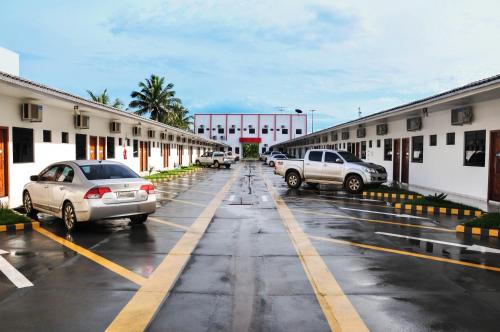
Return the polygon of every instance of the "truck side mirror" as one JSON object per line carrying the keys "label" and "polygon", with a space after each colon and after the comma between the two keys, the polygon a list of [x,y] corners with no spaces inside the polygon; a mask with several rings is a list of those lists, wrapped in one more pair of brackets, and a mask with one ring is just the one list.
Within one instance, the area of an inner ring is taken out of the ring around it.
{"label": "truck side mirror", "polygon": [[33,175],[31,176],[30,177],[30,181],[36,182],[39,181],[39,176],[37,175]]}

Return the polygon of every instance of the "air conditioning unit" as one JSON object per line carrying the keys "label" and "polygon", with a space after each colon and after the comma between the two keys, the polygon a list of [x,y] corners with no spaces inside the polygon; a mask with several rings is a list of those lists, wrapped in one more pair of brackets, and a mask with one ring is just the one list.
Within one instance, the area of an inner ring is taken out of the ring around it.
{"label": "air conditioning unit", "polygon": [[388,132],[388,125],[386,124],[378,124],[376,127],[377,136],[378,135],[386,135]]}
{"label": "air conditioning unit", "polygon": [[41,122],[42,120],[43,106],[41,105],[28,103],[24,103],[22,104],[21,105],[21,115],[22,121]]}
{"label": "air conditioning unit", "polygon": [[110,124],[110,132],[113,133],[121,133],[121,123],[117,121],[111,121]]}
{"label": "air conditioning unit", "polygon": [[166,132],[161,132],[160,135],[160,139],[162,140],[166,140],[168,135]]}
{"label": "air conditioning unit", "polygon": [[468,107],[464,107],[453,109],[451,111],[451,124],[454,125],[461,125],[468,124],[472,123],[473,117],[473,110],[471,106],[466,106]]}
{"label": "air conditioning unit", "polygon": [[142,136],[142,130],[140,126],[133,126],[132,128],[132,132],[133,136],[138,137]]}
{"label": "air conditioning unit", "polygon": [[357,138],[364,138],[366,135],[366,128],[362,127],[361,127],[357,129]]}
{"label": "air conditioning unit", "polygon": [[153,130],[148,130],[147,133],[148,138],[155,138],[155,133],[157,133]]}
{"label": "air conditioning unit", "polygon": [[349,139],[349,131],[344,131],[346,132],[342,132],[342,136],[341,136],[343,140],[345,140]]}
{"label": "air conditioning unit", "polygon": [[78,114],[74,116],[74,125],[76,129],[89,129],[89,116],[87,116],[82,114]]}
{"label": "air conditioning unit", "polygon": [[421,130],[422,126],[422,121],[421,117],[414,117],[412,118],[408,118],[407,121],[407,131],[416,131]]}

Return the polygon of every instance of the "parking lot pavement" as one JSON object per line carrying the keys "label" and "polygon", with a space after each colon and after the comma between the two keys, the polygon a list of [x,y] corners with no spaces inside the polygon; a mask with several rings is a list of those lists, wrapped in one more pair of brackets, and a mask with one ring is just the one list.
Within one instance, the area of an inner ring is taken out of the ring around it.
{"label": "parking lot pavement", "polygon": [[0,299],[1,331],[104,331],[137,331],[147,329],[153,331],[324,331],[330,330],[359,331],[370,329],[374,331],[473,330],[495,331],[500,310],[500,264],[498,240],[473,238],[455,234],[452,227],[459,219],[449,216],[401,215],[382,202],[342,193],[336,187],[321,187],[319,191],[306,188],[289,190],[281,177],[275,176],[269,167],[249,162],[235,165],[230,169],[209,169],[157,185],[158,209],[145,225],[131,227],[126,220],[101,221],[82,225],[77,231],[66,234],[61,222],[52,217],[40,216],[41,229],[23,233],[0,233],[0,249],[10,252],[1,256],[33,283],[32,287],[18,288],[0,272]]}

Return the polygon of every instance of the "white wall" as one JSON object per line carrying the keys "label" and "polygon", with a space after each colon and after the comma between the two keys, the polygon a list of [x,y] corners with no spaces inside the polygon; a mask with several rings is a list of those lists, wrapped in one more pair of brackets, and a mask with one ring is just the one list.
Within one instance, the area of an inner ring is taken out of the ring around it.
{"label": "white wall", "polygon": [[19,55],[16,53],[7,49],[0,47],[0,71],[10,74],[10,75],[19,76]]}

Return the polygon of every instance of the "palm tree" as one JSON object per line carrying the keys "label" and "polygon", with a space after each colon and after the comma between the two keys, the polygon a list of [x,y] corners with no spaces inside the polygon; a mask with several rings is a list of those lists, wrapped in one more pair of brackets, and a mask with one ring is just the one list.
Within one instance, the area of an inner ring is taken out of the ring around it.
{"label": "palm tree", "polygon": [[164,85],[165,78],[151,74],[150,78],[146,78],[144,82],[140,82],[139,84],[140,91],[134,91],[130,94],[133,99],[129,104],[129,108],[136,109],[135,113],[139,115],[149,114],[149,118],[160,122],[166,122],[170,107],[171,107],[176,103],[181,103],[180,99],[174,97],[176,92],[172,90],[175,84],[171,83]]}
{"label": "palm tree", "polygon": [[114,103],[110,104],[110,98],[107,92],[107,89],[105,89],[102,94],[98,95],[89,90],[87,90],[87,92],[93,101],[100,103],[104,105],[112,106],[112,107],[121,109],[124,104],[123,103],[120,99],[116,98],[113,102]]}
{"label": "palm tree", "polygon": [[193,117],[189,115],[189,110],[182,105],[182,104],[177,102],[172,105],[169,109],[166,119],[165,123],[172,126],[177,127],[181,129],[188,130],[193,122]]}

